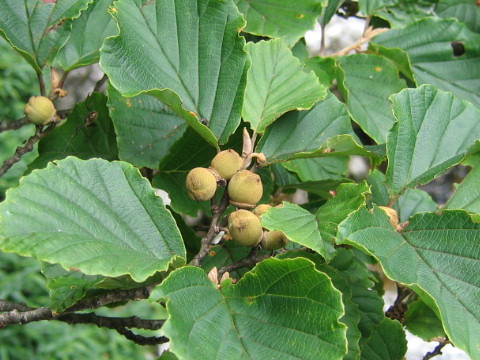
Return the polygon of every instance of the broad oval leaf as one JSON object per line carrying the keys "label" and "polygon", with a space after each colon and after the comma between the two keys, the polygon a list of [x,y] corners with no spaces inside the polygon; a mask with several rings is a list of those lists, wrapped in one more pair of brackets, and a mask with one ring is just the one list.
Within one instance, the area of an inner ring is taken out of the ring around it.
{"label": "broad oval leaf", "polygon": [[322,11],[322,6],[326,5],[327,0],[284,0],[280,2],[276,0],[234,0],[240,12],[244,14],[247,21],[247,24],[243,31],[257,35],[283,39],[292,47],[309,30],[313,29],[316,21]]}
{"label": "broad oval leaf", "polygon": [[187,123],[159,100],[147,95],[141,95],[131,98],[124,98],[113,86],[108,85],[108,103],[109,111],[116,132],[120,160],[126,161],[139,167],[149,167],[153,169],[158,169],[160,163],[168,154],[170,148],[182,135],[187,127]]}
{"label": "broad oval leaf", "polygon": [[140,283],[157,272],[166,270],[175,261],[185,259],[185,250],[179,231],[171,214],[164,206],[161,198],[157,197],[147,180],[141,177],[138,170],[124,162],[109,162],[99,159],[82,160],[70,157],[64,160],[49,164],[46,169],[38,170],[21,179],[19,186],[8,191],[6,200],[0,205],[0,249],[26,256],[32,256],[47,262],[61,264],[65,269],[76,268],[88,275],[101,275],[114,277],[127,274]]}
{"label": "broad oval leaf", "polygon": [[71,20],[79,17],[81,13],[94,0],[59,0],[55,1],[33,0],[20,1],[16,0],[2,0],[3,4],[0,7],[0,34],[4,36],[7,40],[34,68],[38,74],[42,72],[42,68],[45,64],[53,59],[70,35],[72,24]]}
{"label": "broad oval leaf", "polygon": [[450,340],[457,346],[465,350],[475,360],[480,359],[480,340],[478,336],[480,332],[480,305],[478,301],[480,294],[480,278],[477,271],[480,260],[480,224],[473,223],[466,211],[445,211],[440,215],[429,213],[422,213],[412,217],[408,226],[400,234],[395,231],[384,212],[375,207],[373,213],[362,207],[339,225],[339,242],[353,245],[369,253],[377,258],[389,278],[407,285],[421,294],[425,292],[433,299],[438,307],[445,330]]}
{"label": "broad oval leaf", "polygon": [[297,205],[287,202],[283,202],[283,206],[280,208],[273,208],[269,210],[261,216],[262,222],[262,226],[270,230],[277,230],[282,232],[286,235],[288,239],[294,242],[307,247],[317,252],[325,258],[327,257],[324,241],[322,239],[315,216],[306,210]]}
{"label": "broad oval leaf", "polygon": [[212,145],[224,144],[239,125],[246,79],[247,55],[244,50],[245,40],[237,34],[245,23],[243,18],[231,0],[220,1],[214,0],[194,0],[172,1],[118,0],[111,12],[120,27],[120,34],[105,41],[101,51],[100,66],[108,76],[112,84],[122,95],[130,97],[145,93],[155,96],[181,116]]}
{"label": "broad oval leaf", "polygon": [[100,54],[99,50],[103,42],[108,36],[112,36],[118,33],[115,22],[107,10],[112,5],[114,0],[93,0],[86,11],[83,12],[80,17],[73,22],[71,34],[68,40],[57,55],[56,60],[64,71],[69,71],[98,62]]}
{"label": "broad oval leaf", "polygon": [[242,113],[243,119],[251,124],[251,128],[257,132],[263,133],[268,125],[283,114],[293,109],[304,110],[311,108],[318,100],[325,98],[327,88],[321,84],[313,73],[305,73],[299,61],[291,52],[282,40],[271,40],[247,44],[246,48],[252,59],[252,65],[247,74],[247,83]]}
{"label": "broad oval leaf", "polygon": [[450,18],[455,18],[466,25],[471,30],[478,33],[480,32],[480,8],[478,4],[477,0],[441,0],[436,4],[435,11],[437,15],[445,19]]}
{"label": "broad oval leaf", "polygon": [[403,360],[407,349],[407,342],[401,322],[388,318],[384,318],[381,322],[374,327],[369,337],[360,341],[361,355],[361,360],[376,360],[380,359],[385,360]]}
{"label": "broad oval leaf", "polygon": [[170,316],[162,329],[171,340],[170,349],[181,359],[285,359],[298,358],[308,360],[329,359],[333,360],[342,359],[346,352],[346,326],[338,321],[344,313],[340,292],[334,288],[331,281],[326,275],[315,270],[313,262],[300,258],[293,260],[268,259],[259,264],[234,285],[231,280],[224,281],[219,290],[208,278],[203,270],[195,267],[184,267],[173,272],[151,295],[151,299],[156,300],[167,299],[167,309]]}
{"label": "broad oval leaf", "polygon": [[326,140],[340,134],[345,134],[354,135],[349,116],[344,104],[339,101],[333,94],[329,92],[325,100],[319,102],[312,108],[308,111],[290,112],[281,117],[270,126],[260,140],[257,150],[265,154],[269,163],[288,160],[295,158],[297,153],[306,153],[313,152],[318,149],[324,144]]}
{"label": "broad oval leaf", "polygon": [[429,18],[414,23],[402,29],[392,29],[375,37],[372,42],[391,48],[400,48],[406,51],[410,58],[416,81],[420,84],[431,84],[442,90],[451,92],[463,99],[471,102],[480,108],[480,34],[473,33],[463,24],[451,19],[446,20],[435,18]]}
{"label": "broad oval leaf", "polygon": [[342,57],[338,61],[338,80],[339,88],[345,98],[349,111],[353,118],[367,134],[380,144],[385,143],[387,134],[395,121],[389,100],[390,95],[398,92],[406,87],[406,82],[399,78],[399,73],[394,63],[384,57],[373,54],[356,54]]}
{"label": "broad oval leaf", "polygon": [[387,149],[388,165],[386,176],[386,182],[393,194],[398,194],[408,187],[413,187],[430,181],[450,167],[461,161],[470,148],[480,137],[480,110],[471,104],[462,101],[450,93],[446,93],[438,90],[432,86],[422,86],[415,89],[407,89],[393,96],[394,114],[398,121],[388,135]]}

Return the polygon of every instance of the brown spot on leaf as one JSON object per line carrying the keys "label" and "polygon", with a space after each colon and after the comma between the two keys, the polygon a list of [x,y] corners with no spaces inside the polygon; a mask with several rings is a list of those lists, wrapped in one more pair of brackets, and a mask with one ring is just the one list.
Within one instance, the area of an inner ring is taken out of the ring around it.
{"label": "brown spot on leaf", "polygon": [[378,72],[379,72],[383,69],[379,66],[377,66],[376,68],[375,66],[375,71]]}
{"label": "brown spot on leaf", "polygon": [[465,54],[465,47],[462,41],[454,41],[450,43],[453,51],[453,55],[456,57],[459,57]]}
{"label": "brown spot on leaf", "polygon": [[299,19],[303,18],[304,16],[304,14],[298,14],[295,16]]}

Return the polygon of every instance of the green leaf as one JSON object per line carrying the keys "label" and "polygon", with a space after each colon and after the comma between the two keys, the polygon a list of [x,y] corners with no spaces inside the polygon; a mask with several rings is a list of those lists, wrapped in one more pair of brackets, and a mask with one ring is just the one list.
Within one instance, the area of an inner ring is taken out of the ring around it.
{"label": "green leaf", "polygon": [[446,209],[464,209],[472,213],[480,213],[480,167],[478,163],[469,173],[464,179],[453,195],[445,206]]}
{"label": "green leaf", "polygon": [[305,359],[342,359],[347,349],[345,334],[347,327],[338,321],[344,312],[340,294],[333,286],[329,278],[315,269],[311,261],[299,258],[294,260],[267,259],[259,264],[234,286],[230,280],[223,282],[219,290],[208,278],[203,270],[195,267],[184,267],[173,272],[151,295],[152,300],[167,299],[167,309],[170,315],[162,330],[171,339],[170,348],[180,359],[261,359],[265,358],[286,359],[298,358]]}
{"label": "green leaf", "polygon": [[478,301],[480,294],[480,279],[476,270],[480,257],[480,224],[473,223],[466,211],[456,211],[448,210],[439,215],[431,213],[421,213],[411,218],[408,226],[400,233],[396,232],[385,213],[375,207],[373,213],[365,208],[361,208],[340,224],[338,235],[341,243],[351,244],[372,255],[380,262],[386,275],[395,281],[403,283],[422,295],[424,293],[433,299],[438,307],[446,334],[456,346],[463,349],[475,360],[480,359],[480,342],[477,336],[480,332],[480,309]]}
{"label": "green leaf", "polygon": [[99,275],[86,275],[77,270],[67,271],[60,266],[55,264],[42,263],[42,272],[47,280],[47,286],[50,291],[51,307],[53,312],[60,313],[73,305],[85,296],[88,290],[104,280],[104,277]]}
{"label": "green leaf", "polygon": [[323,8],[321,16],[318,21],[321,26],[323,27],[330,22],[330,21],[342,4],[343,4],[344,0],[328,0],[328,5]]}
{"label": "green leaf", "polygon": [[386,206],[389,204],[390,200],[387,187],[384,184],[385,179],[385,175],[377,169],[375,169],[368,175],[367,182],[370,187],[372,198],[369,203],[372,202],[380,206]]}
{"label": "green leaf", "polygon": [[438,16],[446,19],[449,18],[455,18],[466,25],[469,29],[475,32],[480,33],[480,8],[478,5],[476,0],[442,0],[438,2],[435,8],[435,11]]}
{"label": "green leaf", "polygon": [[271,163],[288,160],[295,158],[297,153],[310,153],[322,147],[326,140],[340,134],[347,134],[354,135],[349,116],[344,105],[333,94],[329,92],[325,100],[317,103],[313,108],[308,111],[293,111],[286,114],[273,123],[262,137],[257,147],[257,151],[263,152],[267,158],[267,162]]}
{"label": "green leaf", "polygon": [[415,89],[407,89],[392,97],[395,116],[398,120],[389,134],[387,145],[388,168],[386,174],[386,183],[390,188],[392,194],[399,194],[406,188],[429,182],[450,167],[460,162],[467,153],[469,148],[480,138],[480,124],[478,120],[480,113],[479,109],[449,93],[438,90],[432,86],[422,86]]}
{"label": "green leaf", "polygon": [[286,0],[279,2],[276,0],[234,0],[240,12],[244,14],[247,21],[246,27],[242,30],[248,33],[261,36],[267,36],[273,38],[281,38],[287,42],[291,47],[309,30],[313,29],[316,20],[322,11],[322,6],[326,6],[327,0]]}
{"label": "green leaf", "polygon": [[345,178],[348,171],[348,167],[349,157],[345,156],[340,156],[336,157],[318,158],[292,160],[281,164],[290,171],[297,173],[301,181],[305,182],[307,181],[338,180]]}
{"label": "green leaf", "polygon": [[129,162],[139,167],[148,167],[157,169],[161,160],[167,155],[170,148],[183,134],[187,126],[185,121],[157,99],[147,95],[139,95],[133,98],[124,98],[113,86],[108,85],[108,104],[112,120],[116,131],[119,150],[119,156],[121,160]]}
{"label": "green leaf", "polygon": [[[215,267],[218,269],[230,264],[235,263],[247,257],[252,249],[241,245],[234,241],[229,241],[213,247],[205,259],[202,261],[201,266],[207,273]],[[230,273],[231,276],[235,278],[239,278],[245,274],[246,270],[244,269],[240,269]],[[247,267],[246,265],[247,270],[251,270]]]}
{"label": "green leaf", "polygon": [[[100,66],[108,76],[112,84],[122,95],[130,97],[145,93],[156,97],[182,117],[203,137],[214,146],[226,143],[239,124],[248,66],[247,55],[244,50],[245,40],[237,34],[246,22],[236,8],[232,0],[219,1],[215,0],[187,0],[174,2],[137,0],[135,3],[129,0],[118,0],[111,12],[120,27],[120,35],[106,39],[101,50]],[[208,126],[203,125],[200,121],[205,122]]]}
{"label": "green leaf", "polygon": [[375,11],[376,10],[387,6],[394,5],[399,0],[359,0],[359,4],[358,4],[360,12],[365,15],[372,15]]}
{"label": "green leaf", "polygon": [[368,50],[373,53],[387,58],[394,63],[397,69],[409,80],[415,84],[415,80],[410,59],[408,54],[404,50],[397,48],[388,48],[382,45],[374,44],[370,42]]}
{"label": "green leaf", "polygon": [[395,120],[391,108],[391,104],[388,99],[390,95],[398,92],[406,86],[405,80],[399,78],[398,70],[392,62],[384,57],[372,54],[355,54],[347,56],[338,59],[338,84],[343,96],[344,96],[350,113],[355,121],[359,124],[363,131],[375,140],[378,144],[385,143],[388,130],[391,128]]}
{"label": "green leaf", "polygon": [[363,360],[375,360],[379,359],[386,360],[403,360],[407,349],[407,342],[402,325],[398,321],[385,318],[379,324],[375,326],[372,333],[368,339],[366,339],[360,343],[362,353],[360,358]]}
{"label": "green leaf", "polygon": [[426,305],[422,300],[416,300],[408,305],[407,311],[405,315],[405,325],[410,332],[428,342],[437,337],[446,337],[442,324],[440,320],[432,309]]}
{"label": "green leaf", "polygon": [[4,36],[7,40],[33,67],[37,73],[42,73],[42,68],[47,62],[51,62],[70,35],[72,24],[71,20],[79,17],[81,13],[94,0],[60,0],[56,1],[34,0],[27,0],[23,1],[13,0],[4,0],[3,4],[0,8],[0,35]]}
{"label": "green leaf", "polygon": [[[432,5],[432,1],[428,0],[418,0],[414,1],[406,0],[397,0],[395,6],[384,7],[376,10],[374,15],[389,22],[391,28],[403,28],[408,25],[421,21],[425,18],[434,16]],[[437,0],[433,0],[435,3]]]}
{"label": "green leaf", "polygon": [[113,0],[93,0],[86,11],[83,12],[80,17],[73,22],[71,35],[66,43],[58,53],[56,60],[62,69],[69,71],[98,62],[100,54],[99,50],[104,40],[109,36],[117,35],[118,31],[115,22],[108,12],[108,8],[113,4]]}
{"label": "green leaf", "polygon": [[336,195],[330,199],[327,203],[321,206],[316,213],[316,217],[322,237],[328,246],[326,246],[327,254],[331,258],[335,251],[333,247],[336,237],[338,226],[349,214],[356,210],[361,206],[365,204],[366,199],[365,198],[369,191],[369,187],[365,181],[359,184],[340,184],[336,191]]}
{"label": "green leaf", "polygon": [[327,87],[331,87],[336,77],[335,75],[336,69],[336,63],[334,58],[328,57],[315,56],[315,57],[308,58],[305,62],[305,70],[313,71],[318,78],[321,84]]}
{"label": "green leaf", "polygon": [[[373,42],[389,48],[400,48],[406,51],[410,58],[415,78],[418,84],[431,84],[442,90],[451,92],[462,99],[467,100],[480,108],[480,35],[472,32],[464,25],[452,19],[445,20],[436,18],[428,18],[412,24],[402,29],[393,29],[374,38]],[[459,49],[454,51],[456,45]]]}
{"label": "green leaf", "polygon": [[51,132],[40,140],[38,147],[39,154],[38,158],[31,163],[28,168],[30,173],[33,169],[44,168],[49,161],[59,160],[71,155],[85,160],[90,158],[97,157],[109,160],[114,160],[118,158],[118,153],[115,132],[106,105],[107,100],[106,96],[100,93],[94,93],[83,102],[77,103],[65,123]]}
{"label": "green leaf", "polygon": [[140,176],[139,171],[129,164],[121,162],[110,163],[101,159],[80,160],[70,157],[64,160],[49,164],[46,169],[38,170],[21,179],[19,186],[8,191],[6,200],[0,204],[0,248],[6,252],[12,252],[25,256],[33,256],[42,261],[61,264],[65,269],[76,268],[88,275],[119,276],[129,274],[136,281],[140,282],[159,271],[165,271],[173,262],[185,257],[185,250],[179,231],[171,214],[164,206],[161,198],[156,196],[148,181]]}
{"label": "green leaf", "polygon": [[283,207],[269,209],[266,213],[262,214],[262,226],[270,230],[277,230],[283,232],[289,240],[296,243],[307,247],[317,252],[325,258],[327,256],[324,242],[322,239],[317,222],[314,215],[297,205],[287,202],[283,202]]}
{"label": "green leaf", "polygon": [[263,133],[268,125],[283,114],[293,109],[304,110],[311,108],[318,100],[325,98],[327,88],[320,84],[316,76],[312,73],[305,73],[299,61],[291,52],[282,40],[271,40],[247,44],[246,48],[252,60],[252,65],[247,74],[247,84],[242,112],[243,119],[251,124],[251,128],[259,133]]}
{"label": "green leaf", "polygon": [[395,210],[397,210],[399,214],[400,223],[401,222],[407,221],[410,217],[418,213],[423,212],[434,212],[437,210],[438,204],[433,200],[429,194],[422,190],[418,189],[407,189],[403,195],[399,197],[395,205]]}

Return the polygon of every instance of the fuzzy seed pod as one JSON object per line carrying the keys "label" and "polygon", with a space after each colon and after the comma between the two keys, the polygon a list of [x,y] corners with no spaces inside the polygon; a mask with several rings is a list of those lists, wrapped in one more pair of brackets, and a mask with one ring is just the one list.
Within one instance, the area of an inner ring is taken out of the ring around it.
{"label": "fuzzy seed pod", "polygon": [[271,205],[267,204],[261,204],[257,206],[251,211],[256,215],[259,216],[259,217],[272,207]]}
{"label": "fuzzy seed pod", "polygon": [[25,113],[31,122],[37,125],[45,125],[51,122],[56,114],[56,110],[51,100],[43,96],[32,96],[29,100],[25,107]]}
{"label": "fuzzy seed pod", "polygon": [[214,195],[216,191],[217,187],[217,181],[215,176],[213,172],[208,169],[199,167],[191,170],[188,174],[186,180],[186,186],[190,197],[195,200],[202,201],[210,200]]}
{"label": "fuzzy seed pod", "polygon": [[260,200],[263,194],[263,187],[260,176],[248,170],[241,170],[234,174],[228,185],[228,194],[230,198],[230,202],[234,205],[241,208],[253,208]]}
{"label": "fuzzy seed pod", "polygon": [[228,227],[229,233],[234,240],[240,244],[244,246],[253,247],[257,245],[260,241],[262,237],[262,227],[259,218],[251,212],[246,210],[240,209],[230,214],[228,221]]}
{"label": "fuzzy seed pod", "polygon": [[242,168],[243,164],[243,160],[238,153],[231,149],[230,149],[219,152],[212,160],[211,163],[211,167],[215,169],[224,180],[230,180],[233,175]]}
{"label": "fuzzy seed pod", "polygon": [[278,231],[264,231],[264,233],[261,242],[262,248],[266,249],[267,250],[275,250],[279,249],[283,247],[288,243],[288,239],[282,232]]}

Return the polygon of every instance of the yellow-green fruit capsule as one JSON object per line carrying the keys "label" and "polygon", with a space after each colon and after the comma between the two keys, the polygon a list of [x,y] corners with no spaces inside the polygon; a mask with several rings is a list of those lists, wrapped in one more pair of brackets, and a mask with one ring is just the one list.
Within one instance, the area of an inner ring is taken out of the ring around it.
{"label": "yellow-green fruit capsule", "polygon": [[214,195],[216,191],[217,187],[217,182],[215,176],[212,171],[205,168],[198,167],[191,170],[188,174],[186,180],[186,186],[190,197],[195,200],[202,201],[210,200]]}
{"label": "yellow-green fruit capsule", "polygon": [[257,245],[260,241],[262,237],[262,227],[259,219],[256,215],[251,212],[246,210],[240,209],[230,214],[228,220],[228,228],[230,236],[237,242],[243,246],[252,247]]}
{"label": "yellow-green fruit capsule", "polygon": [[228,185],[228,194],[230,198],[230,202],[237,207],[246,208],[253,208],[260,200],[263,194],[263,187],[260,176],[248,170],[241,170],[234,174]]}
{"label": "yellow-green fruit capsule", "polygon": [[288,239],[282,232],[278,231],[265,231],[262,238],[261,244],[264,249],[269,250],[275,250],[279,249],[283,247],[288,243]]}
{"label": "yellow-green fruit capsule", "polygon": [[256,215],[259,216],[259,217],[272,207],[271,205],[267,204],[261,204],[257,206],[251,211]]}
{"label": "yellow-green fruit capsule", "polygon": [[53,120],[56,113],[56,110],[51,100],[46,97],[40,96],[32,96],[29,100],[25,107],[25,113],[31,122],[37,125],[43,125],[47,124]]}
{"label": "yellow-green fruit capsule", "polygon": [[212,160],[211,163],[211,167],[215,169],[224,180],[230,180],[234,174],[242,168],[243,164],[243,160],[238,153],[231,149],[230,149],[219,152]]}

